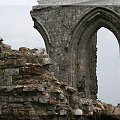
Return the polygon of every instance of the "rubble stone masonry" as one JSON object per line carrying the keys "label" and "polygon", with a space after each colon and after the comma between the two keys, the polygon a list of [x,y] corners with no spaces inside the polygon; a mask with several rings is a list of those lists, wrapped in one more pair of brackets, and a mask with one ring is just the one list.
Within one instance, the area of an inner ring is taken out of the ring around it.
{"label": "rubble stone masonry", "polygon": [[[56,78],[57,78],[61,81],[67,82],[68,83],[72,86],[77,89],[77,90],[80,94],[81,97],[84,97],[93,99],[97,99],[97,94],[98,90],[97,79],[96,71],[97,57],[96,52],[97,54],[97,49],[96,45],[97,41],[97,31],[102,27],[104,27],[112,31],[115,35],[118,41],[118,44],[120,44],[120,8],[119,4],[115,5],[111,5],[107,4],[108,2],[104,5],[99,4],[97,0],[97,5],[90,4],[92,5],[85,5],[77,4],[75,5],[71,3],[70,5],[65,5],[64,3],[59,5],[45,5],[39,4],[38,6],[34,6],[32,12],[31,10],[31,15],[33,19],[34,23],[34,26],[40,33],[42,35],[45,42],[47,51],[53,63],[51,69],[55,74]],[[76,1],[80,1],[82,0],[78,0]],[[49,1],[51,4],[53,3]]]}
{"label": "rubble stone masonry", "polygon": [[52,1],[44,0],[38,0],[39,6],[34,6],[31,12],[32,19],[34,20],[34,26],[41,34],[45,42],[47,52],[43,49],[33,49],[22,47],[17,50],[12,50],[10,45],[4,44],[3,38],[0,38],[0,120],[120,120],[120,103],[116,106],[102,102],[99,100],[97,100],[97,92],[98,88],[97,83],[96,69],[97,57],[96,53],[97,51],[96,45],[97,41],[97,37],[96,32],[102,27],[108,28],[110,30],[114,33],[120,45],[120,2],[117,0],[114,1],[115,5],[111,0],[67,0],[50,0]]}
{"label": "rubble stone masonry", "polygon": [[49,56],[44,49],[31,49],[23,47],[19,48],[19,50],[12,50],[10,46],[3,43],[3,39],[1,37],[0,42],[0,120],[79,120],[95,120],[93,119],[102,120],[106,120],[108,119],[115,120],[119,119],[120,111],[120,106],[115,106],[90,99],[86,98],[81,98],[77,90],[70,86],[69,85],[68,83],[64,82],[59,82],[55,77],[53,72],[50,72],[51,58],[50,60]]}

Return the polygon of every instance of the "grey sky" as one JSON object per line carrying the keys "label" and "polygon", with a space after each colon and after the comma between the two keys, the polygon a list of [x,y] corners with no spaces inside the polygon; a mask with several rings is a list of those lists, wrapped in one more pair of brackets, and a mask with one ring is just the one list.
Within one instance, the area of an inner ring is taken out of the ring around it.
{"label": "grey sky", "polygon": [[103,101],[110,103],[116,104],[120,102],[120,93],[119,95],[120,87],[120,69],[119,52],[119,48],[117,40],[113,33],[107,29],[103,28],[101,28],[98,32],[98,41],[97,45],[98,51],[98,62],[97,67],[98,85],[99,87],[98,98],[102,100]]}
{"label": "grey sky", "polygon": [[[33,28],[33,24],[34,24],[30,15],[30,10],[32,10],[32,4],[36,4],[38,3],[34,1],[36,0],[30,0],[30,2],[27,1],[29,0],[24,0],[27,2],[22,2],[24,1],[22,0],[19,1],[23,1],[21,2],[18,1],[20,0],[13,0],[14,5],[13,6],[10,2],[10,0],[6,0],[9,1],[5,6],[5,1],[1,2],[0,3],[0,4],[4,4],[4,5],[0,5],[0,35],[5,41],[5,43],[12,45],[13,50],[14,49],[18,49],[20,46],[31,47],[31,48],[38,47],[44,47],[44,43],[42,39],[42,38],[37,30]],[[20,5],[17,4],[20,3]],[[7,4],[9,3],[10,5]]]}
{"label": "grey sky", "polygon": [[[29,47],[31,48],[40,47],[44,47],[44,43],[43,40],[38,31],[33,28],[33,22],[30,15],[30,9],[31,11],[33,5],[37,5],[37,0],[11,0],[3,0],[1,1],[0,2],[0,36],[5,40],[4,42],[12,46],[13,49],[17,49],[21,46]],[[111,32],[103,28],[99,30],[98,35],[98,61],[98,67],[97,71],[98,76],[99,90],[98,97],[103,101],[108,102],[114,104],[116,104],[120,102],[119,86],[120,84],[120,65],[119,60],[118,45],[115,37]]]}
{"label": "grey sky", "polygon": [[13,1],[9,0],[1,0],[0,3],[0,5],[6,5],[4,6],[9,5],[13,5],[11,6],[16,5],[14,6],[18,5],[16,6],[21,5],[28,5],[32,6],[33,5],[37,5],[37,0],[11,0]]}

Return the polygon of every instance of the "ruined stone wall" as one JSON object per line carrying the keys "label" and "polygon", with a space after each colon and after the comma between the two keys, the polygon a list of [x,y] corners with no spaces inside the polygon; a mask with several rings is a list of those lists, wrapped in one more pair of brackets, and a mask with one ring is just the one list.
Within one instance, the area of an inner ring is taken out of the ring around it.
{"label": "ruined stone wall", "polygon": [[76,89],[75,89],[65,82],[59,82],[59,80],[55,78],[54,73],[50,71],[51,60],[48,55],[45,51],[44,49],[31,49],[23,47],[19,48],[19,50],[12,50],[10,46],[5,44],[0,40],[0,120],[73,120],[77,119],[84,120],[97,120],[102,120],[110,118],[114,120],[115,118],[115,120],[119,119],[120,111],[120,106],[113,106],[109,104],[103,103],[99,101],[95,101],[91,99],[85,98],[81,98]]}
{"label": "ruined stone wall", "polygon": [[[78,107],[78,102],[75,103],[74,95],[73,94],[76,90],[65,83],[61,82],[61,83],[54,77],[54,73],[50,72],[49,69],[50,64],[51,66],[51,61],[48,55],[45,51],[44,49],[31,49],[23,47],[22,47],[18,50],[12,50],[10,46],[3,43],[1,38],[0,43],[0,119],[3,120],[7,120],[7,119],[11,120],[15,119],[26,120],[24,119],[36,120],[47,119],[49,114],[50,115],[60,115],[75,114],[74,110],[79,108]],[[51,117],[51,119],[57,118],[55,117]]]}
{"label": "ruined stone wall", "polygon": [[[49,67],[51,63],[51,61],[48,56],[44,50],[32,49],[22,47],[18,50],[12,50],[9,45],[3,44],[3,42],[0,46],[0,51],[1,49],[0,56],[0,119],[3,120],[19,120],[17,119],[22,120],[28,119],[33,120],[44,120],[42,119],[50,120],[54,120],[52,119],[59,120],[66,120],[66,119],[70,120],[75,119],[88,120],[92,119],[93,120],[97,118],[97,120],[101,119],[103,120],[108,118],[115,119],[115,120],[119,119],[120,111],[120,107],[115,107],[109,104],[106,104],[99,101],[94,101],[90,99],[85,98],[81,98],[74,88],[70,87],[67,83],[63,82],[59,82],[54,76],[54,74],[49,71]],[[76,116],[78,115],[84,115],[82,116]]]}
{"label": "ruined stone wall", "polygon": [[[83,14],[85,14],[89,9],[93,9],[89,7],[84,7],[75,6],[77,7],[71,6],[68,7],[66,6],[42,8],[41,10],[40,6],[39,6],[35,8],[34,7],[33,12],[31,12],[32,17],[36,19],[39,25],[39,23],[43,25],[45,28],[49,36],[49,46],[45,46],[49,48],[49,50],[48,52],[54,64],[52,68],[52,71],[55,71],[56,75],[56,77],[60,79],[68,82],[68,80],[71,85],[74,84],[71,80],[72,79],[75,81],[75,77],[77,76],[72,76],[70,75],[75,73],[74,69],[72,70],[70,65],[71,61],[70,56],[70,42],[74,28],[80,20],[81,19]],[[73,62],[77,60],[73,58]],[[37,28],[39,26],[34,26]],[[70,78],[71,76],[72,78]],[[39,28],[38,29],[39,31]]]}
{"label": "ruined stone wall", "polygon": [[68,5],[75,4],[79,5],[77,4],[82,5],[114,5],[112,4],[117,5],[119,4],[120,6],[120,1],[118,0],[112,0],[114,1],[108,0],[50,0],[52,1],[46,0],[37,0],[39,5]]}
{"label": "ruined stone wall", "polygon": [[77,89],[79,85],[80,81],[84,85],[81,88],[80,96],[96,99],[97,97],[97,87],[96,66],[97,58],[96,53],[97,51],[96,46],[97,38],[95,34],[100,27],[105,27],[109,29],[115,34],[118,39],[118,43],[120,43],[120,30],[119,21],[120,9],[119,5],[109,5],[103,6],[85,5],[81,5],[77,4],[79,5],[67,5],[45,6],[40,5],[32,8],[34,9],[31,11],[31,15],[34,21],[34,26],[42,35],[46,45],[47,51],[48,52],[53,63],[51,70],[54,71],[57,78],[68,83],[72,86]]}

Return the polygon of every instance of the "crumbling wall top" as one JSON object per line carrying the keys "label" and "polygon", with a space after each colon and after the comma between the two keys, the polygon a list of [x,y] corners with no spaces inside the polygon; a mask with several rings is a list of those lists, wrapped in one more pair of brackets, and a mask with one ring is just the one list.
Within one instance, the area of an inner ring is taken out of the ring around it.
{"label": "crumbling wall top", "polygon": [[72,5],[70,4],[77,5],[120,5],[120,1],[118,0],[37,0],[39,5]]}

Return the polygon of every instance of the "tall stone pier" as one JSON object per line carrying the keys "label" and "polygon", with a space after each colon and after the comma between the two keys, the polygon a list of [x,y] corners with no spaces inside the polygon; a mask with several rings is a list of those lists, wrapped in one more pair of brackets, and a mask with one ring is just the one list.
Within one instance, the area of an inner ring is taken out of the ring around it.
{"label": "tall stone pier", "polygon": [[46,47],[48,54],[49,54],[53,64],[51,70],[56,73],[55,74],[58,79],[62,81],[66,81],[69,84],[74,87],[78,89],[78,94],[82,97],[90,98],[95,99],[97,98],[97,92],[98,88],[97,83],[96,69],[97,57],[96,53],[97,51],[96,45],[97,41],[97,30],[101,28],[102,27],[104,27],[110,30],[114,33],[117,38],[118,42],[119,45],[120,41],[120,1],[118,0],[112,0],[114,1],[108,0],[38,0],[39,5],[38,6],[34,6],[32,12],[31,10],[31,15],[33,19],[34,23],[34,27],[39,31],[43,38],[45,42]]}

